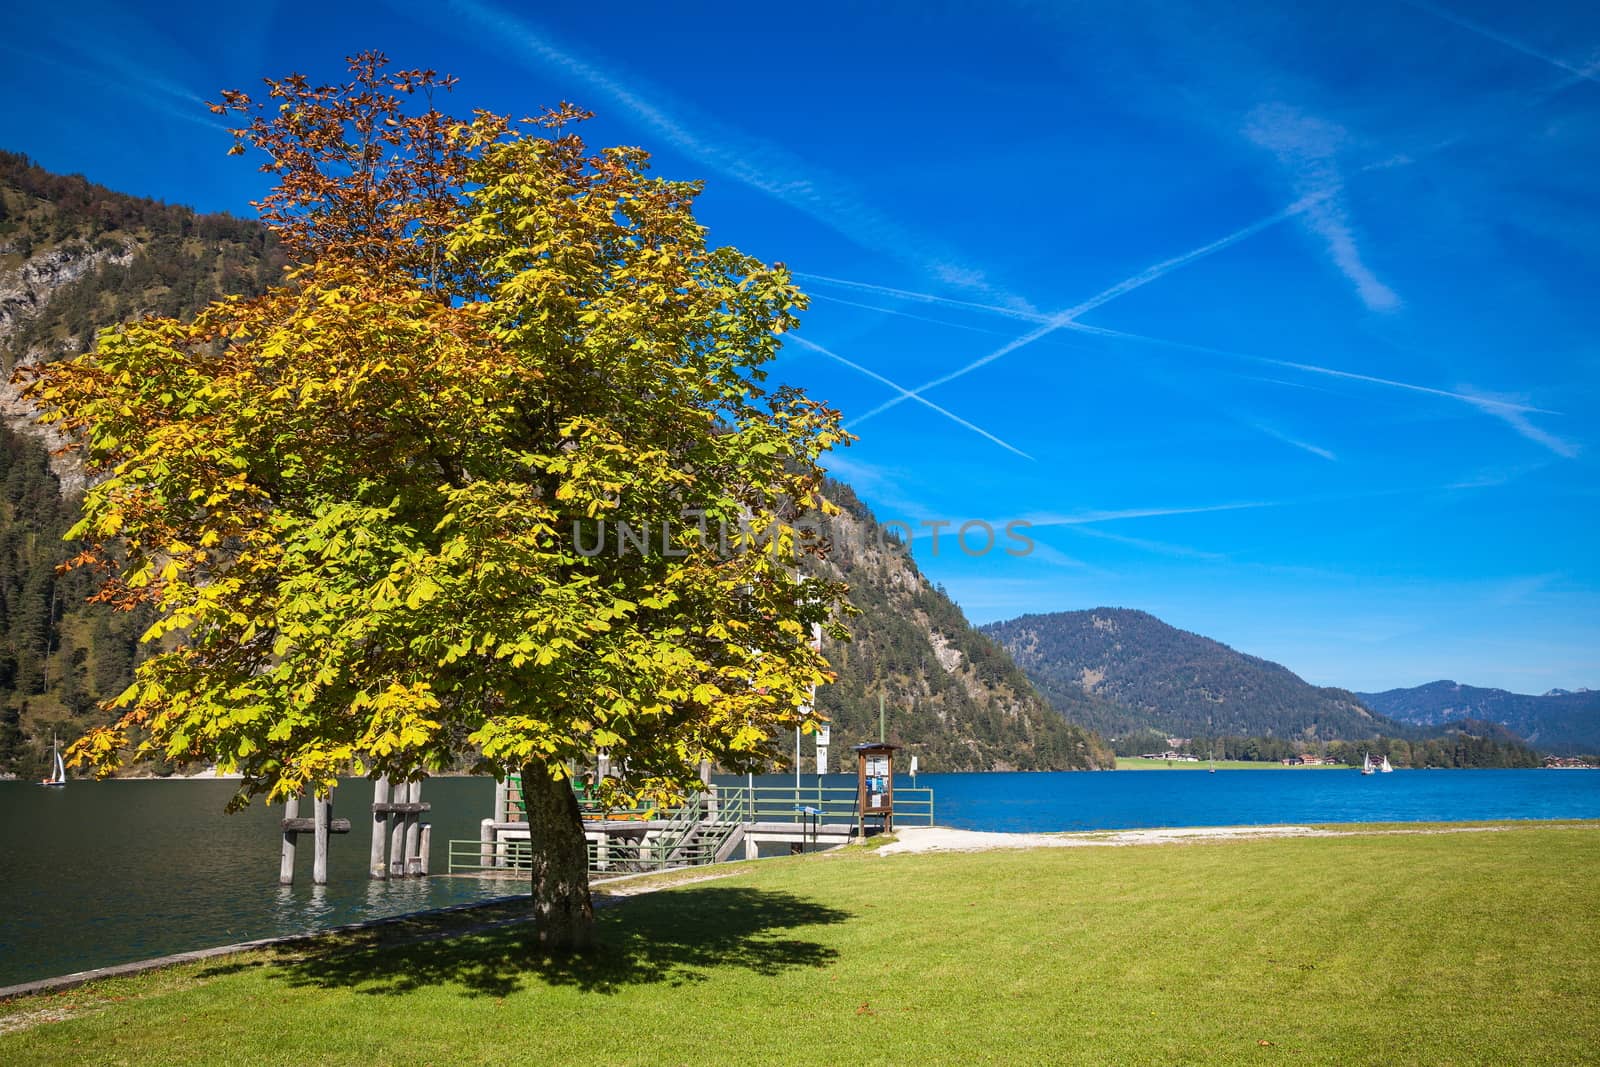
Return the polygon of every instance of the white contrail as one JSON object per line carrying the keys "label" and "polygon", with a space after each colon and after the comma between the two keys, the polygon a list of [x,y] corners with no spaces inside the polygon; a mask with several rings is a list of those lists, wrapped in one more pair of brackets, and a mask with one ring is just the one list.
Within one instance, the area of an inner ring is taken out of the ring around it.
{"label": "white contrail", "polygon": [[1405,4],[1470,32],[1571,74],[1580,79],[1596,82],[1600,82],[1600,73],[1594,66],[1580,67],[1535,48],[1524,42],[1450,11],[1433,5],[1422,0],[1400,0]]}
{"label": "white contrail", "polygon": [[912,291],[876,284],[793,270],[792,275],[796,279],[815,282],[923,303],[941,305],[964,310],[980,311],[1032,322],[1049,322],[1052,316],[1011,307],[955,299],[932,294]]}
{"label": "white contrail", "polygon": [[[843,180],[822,175],[784,148],[740,132],[699,114],[690,124],[660,105],[666,94],[633,86],[602,67],[556,46],[547,36],[515,14],[483,0],[453,0],[447,6],[488,32],[494,42],[519,49],[543,66],[552,67],[609,98],[664,141],[696,161],[768,195],[869,250],[894,256],[945,282],[1001,299],[1021,301],[986,281],[981,273],[956,265],[956,254],[925,233],[914,232],[870,205]],[[678,106],[677,113],[694,115],[693,109]]]}
{"label": "white contrail", "polygon": [[915,395],[894,381],[858,363],[840,355],[818,344],[798,335],[786,335],[786,338],[854,370],[889,387],[906,398],[914,400],[941,415],[1013,453],[1031,461],[1034,457],[1010,444],[997,436],[919,395]]}
{"label": "white contrail", "polygon": [[1221,504],[1178,507],[1152,507],[1096,511],[1068,514],[1049,514],[1029,515],[1023,518],[1032,525],[1042,527],[1061,526],[1075,526],[1133,519],[1209,513],[1275,507],[1278,503],[1269,501],[1247,501]]}
{"label": "white contrail", "polygon": [[1337,455],[1330,450],[1290,436],[1264,423],[1252,422],[1248,424],[1254,429],[1283,443],[1302,450],[1326,460],[1334,462],[1338,461]]}
{"label": "white contrail", "polygon": [[898,309],[843,299],[816,292],[807,293],[809,299],[814,301],[819,300],[830,303],[931,324],[943,327],[995,335],[1005,335],[1010,331],[1005,331],[929,317]]}
{"label": "white contrail", "polygon": [[[1035,329],[994,351],[951,372],[916,387],[909,393],[918,396],[928,390],[951,382],[1073,324],[1076,318],[1191,263],[1229,247],[1305,211],[1322,197],[1314,195],[1303,198],[1291,206],[1209,243],[1154,265],[1114,285],[1077,305],[1051,316]],[[847,425],[853,427],[914,397],[908,394],[896,397],[852,420]]]}
{"label": "white contrail", "polygon": [[[1449,399],[1464,403],[1483,413],[1501,420],[1522,436],[1565,458],[1572,458],[1580,452],[1579,446],[1534,426],[1525,416],[1534,414],[1560,416],[1562,412],[1533,405],[1470,392],[1456,391],[1302,362],[1279,359],[1086,324],[1074,321],[1062,324],[1061,329],[1086,335],[1195,352],[1329,377]],[[1285,438],[1286,442],[1320,455],[1327,450]],[[894,294],[913,299],[932,295],[893,290]],[[891,314],[904,314],[893,310],[860,304],[856,306]],[[868,289],[869,283],[850,283],[838,278],[837,283]],[[1004,309],[971,304],[975,308],[1008,314]],[[1281,382],[1271,379],[1260,380],[1303,388],[1301,383]],[[890,405],[881,405],[866,414],[878,414]],[[868,416],[864,415],[849,423],[855,425]],[[911,399],[903,394],[899,400]]]}
{"label": "white contrail", "polygon": [[[46,60],[52,67],[76,72],[81,76],[105,85],[127,99],[138,101],[150,109],[174,118],[225,133],[229,127],[213,118],[205,109],[205,102],[198,95],[98,53],[91,54],[56,43],[57,52]],[[40,58],[16,47],[0,41],[0,49],[30,59]],[[75,51],[82,61],[77,63],[62,57],[61,51]],[[179,106],[172,101],[181,101],[185,106]],[[98,69],[90,63],[101,64]]]}
{"label": "white contrail", "polygon": [[1074,533],[1114,542],[1157,554],[1182,558],[1197,559],[1214,562],[1224,561],[1227,557],[1221,554],[1186,546],[1114,533],[1089,524],[1078,524],[1071,527]]}
{"label": "white contrail", "polygon": [[1211,350],[1223,354],[1310,373],[1357,381],[1457,400],[1491,413],[1506,412],[1521,414],[1535,413],[1560,416],[1560,412],[1511,401],[1443,389],[1299,362]]}

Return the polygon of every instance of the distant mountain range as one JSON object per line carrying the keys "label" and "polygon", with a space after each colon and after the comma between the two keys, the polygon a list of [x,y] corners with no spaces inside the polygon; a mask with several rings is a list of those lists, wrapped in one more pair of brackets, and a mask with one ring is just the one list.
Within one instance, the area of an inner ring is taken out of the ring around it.
{"label": "distant mountain range", "polygon": [[[1066,713],[1085,716],[1081,721],[1109,735],[1152,729],[1187,737],[1231,735],[1327,740],[1405,732],[1399,724],[1373,712],[1348,690],[1315,687],[1277,663],[1240,653],[1214,640],[1170,626],[1142,610],[1103,608],[1027,616],[985,626],[982,631],[1002,645],[1036,684]],[[1098,699],[1091,709],[1078,709],[1086,696]]]}
{"label": "distant mountain range", "polygon": [[1402,722],[1424,726],[1437,726],[1471,719],[1500,724],[1539,750],[1561,754],[1600,753],[1600,692],[1583,689],[1575,691],[1553,690],[1543,695],[1526,695],[1495,688],[1480,688],[1443,680],[1420,686],[1358,695],[1374,710]]}

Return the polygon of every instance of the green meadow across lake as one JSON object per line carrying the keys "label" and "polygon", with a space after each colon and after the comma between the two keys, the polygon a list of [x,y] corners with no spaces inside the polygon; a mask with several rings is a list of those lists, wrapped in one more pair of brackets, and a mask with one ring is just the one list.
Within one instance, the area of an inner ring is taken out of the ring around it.
{"label": "green meadow across lake", "polygon": [[1349,770],[1350,768],[1339,764],[1325,763],[1308,766],[1289,766],[1277,761],[1205,760],[1197,757],[1181,760],[1136,757],[1117,757],[1117,770],[1323,770]]}

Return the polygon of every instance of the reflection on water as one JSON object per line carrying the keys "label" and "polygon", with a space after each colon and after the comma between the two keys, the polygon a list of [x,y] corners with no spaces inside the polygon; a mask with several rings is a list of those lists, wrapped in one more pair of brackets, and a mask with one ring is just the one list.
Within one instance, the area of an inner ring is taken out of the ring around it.
{"label": "reflection on water", "polygon": [[[329,886],[312,887],[309,834],[298,849],[295,885],[277,885],[282,808],[257,804],[233,817],[222,813],[235,785],[218,780],[168,781],[71,782],[65,790],[47,790],[23,782],[0,782],[0,985],[192,949],[335,926],[523,891],[521,883],[445,877],[374,882],[367,875],[370,823],[361,816],[371,804],[371,784],[362,780],[343,783],[334,798],[337,814],[352,818],[353,830],[329,841]],[[492,811],[493,781],[459,778],[430,780],[425,791],[434,827],[432,869],[445,870],[449,839],[478,837],[478,822]]]}

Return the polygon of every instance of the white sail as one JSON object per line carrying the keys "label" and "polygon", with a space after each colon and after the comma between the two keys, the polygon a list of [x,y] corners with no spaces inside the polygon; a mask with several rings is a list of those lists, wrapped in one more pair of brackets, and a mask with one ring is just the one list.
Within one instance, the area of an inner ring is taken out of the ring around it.
{"label": "white sail", "polygon": [[64,765],[58,746],[55,752],[55,765],[54,780],[58,782],[65,783],[66,779]]}
{"label": "white sail", "polygon": [[1390,763],[1386,754],[1378,768],[1381,773],[1391,773],[1394,769]]}

